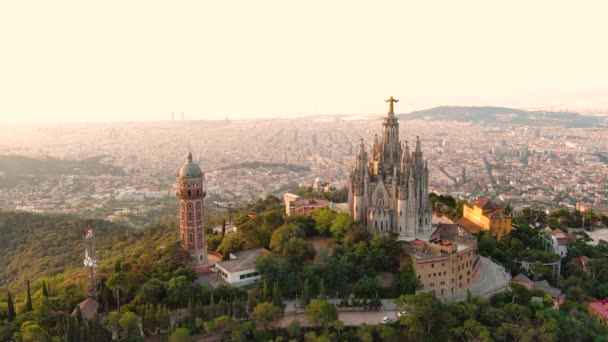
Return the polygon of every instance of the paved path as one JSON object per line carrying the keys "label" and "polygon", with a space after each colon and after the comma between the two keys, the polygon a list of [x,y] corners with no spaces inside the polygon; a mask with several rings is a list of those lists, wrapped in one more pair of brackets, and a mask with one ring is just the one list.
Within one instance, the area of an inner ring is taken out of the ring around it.
{"label": "paved path", "polygon": [[[284,301],[285,307],[284,314],[287,315],[299,313],[303,312],[299,307],[299,301],[293,300]],[[397,311],[397,307],[395,304],[393,299],[381,299],[382,305],[379,311]],[[336,305],[338,304],[339,300],[333,299],[327,299],[327,301]]]}
{"label": "paved path", "polygon": [[[487,297],[506,288],[511,278],[509,273],[500,265],[485,257],[480,257],[480,267],[477,275],[470,289],[472,294],[474,295]],[[453,300],[460,301],[466,299],[466,291],[462,291],[462,292],[442,297],[445,300]]]}
{"label": "paved path", "polygon": [[[398,320],[397,311],[358,311],[354,312],[339,312],[339,320],[343,322],[347,326],[358,326],[364,324],[374,325],[382,322],[382,318],[388,316],[394,321]],[[294,320],[299,321],[301,326],[305,326],[309,327],[314,325],[302,314],[297,314],[283,317],[276,325],[278,327],[286,327]]]}

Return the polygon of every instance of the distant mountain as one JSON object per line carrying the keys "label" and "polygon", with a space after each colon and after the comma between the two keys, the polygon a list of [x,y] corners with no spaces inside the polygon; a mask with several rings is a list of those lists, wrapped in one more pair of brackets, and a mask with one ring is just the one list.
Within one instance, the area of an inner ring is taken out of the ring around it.
{"label": "distant mountain", "polygon": [[399,115],[400,120],[412,120],[417,119],[437,121],[484,122],[494,124],[506,123],[507,124],[519,124],[535,126],[556,126],[579,127],[590,127],[605,124],[604,119],[599,117],[586,116],[573,112],[553,112],[531,111],[502,107],[497,107],[485,106],[481,107],[469,106],[442,106],[428,109],[427,109]]}

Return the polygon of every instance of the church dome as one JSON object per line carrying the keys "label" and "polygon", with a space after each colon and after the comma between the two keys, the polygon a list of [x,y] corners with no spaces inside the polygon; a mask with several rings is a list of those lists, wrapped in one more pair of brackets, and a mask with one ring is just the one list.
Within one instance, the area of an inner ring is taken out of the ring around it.
{"label": "church dome", "polygon": [[202,177],[203,173],[201,169],[197,164],[192,161],[192,155],[190,152],[188,155],[188,159],[183,165],[180,169],[178,175],[179,178],[197,178]]}

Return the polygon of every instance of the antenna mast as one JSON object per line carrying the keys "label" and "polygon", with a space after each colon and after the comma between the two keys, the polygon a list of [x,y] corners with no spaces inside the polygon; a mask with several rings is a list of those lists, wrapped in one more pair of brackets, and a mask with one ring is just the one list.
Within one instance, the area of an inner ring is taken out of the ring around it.
{"label": "antenna mast", "polygon": [[88,273],[89,281],[87,297],[96,301],[98,297],[98,282],[96,273],[97,273],[98,260],[97,259],[95,247],[95,237],[92,229],[87,226],[85,229],[85,237],[84,241],[85,247],[85,252],[84,265],[86,268]]}

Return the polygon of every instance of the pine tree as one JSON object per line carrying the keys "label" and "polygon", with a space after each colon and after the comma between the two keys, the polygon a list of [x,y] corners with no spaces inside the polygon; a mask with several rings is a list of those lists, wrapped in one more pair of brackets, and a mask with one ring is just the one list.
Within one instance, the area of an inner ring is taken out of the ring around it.
{"label": "pine tree", "polygon": [[49,297],[49,293],[47,288],[46,283],[47,282],[43,281],[42,286],[42,295],[45,297]]}
{"label": "pine tree", "polygon": [[8,320],[11,321],[15,319],[16,315],[14,304],[11,293],[10,291],[6,291],[8,292],[7,304],[8,310],[7,314],[8,316]]}
{"label": "pine tree", "polygon": [[279,281],[275,281],[273,288],[272,304],[277,307],[283,310],[283,301],[280,290],[278,282]]}
{"label": "pine tree", "polygon": [[324,281],[321,277],[321,279],[319,283],[319,293],[318,297],[323,300],[326,299],[325,289],[324,285]]}
{"label": "pine tree", "polygon": [[307,277],[304,281],[302,292],[301,301],[300,299],[301,305],[302,308],[306,307],[310,302],[310,296],[309,281]]}
{"label": "pine tree", "polygon": [[26,312],[30,312],[33,311],[32,301],[31,296],[30,283],[28,279],[27,281],[27,297],[26,308]]}

